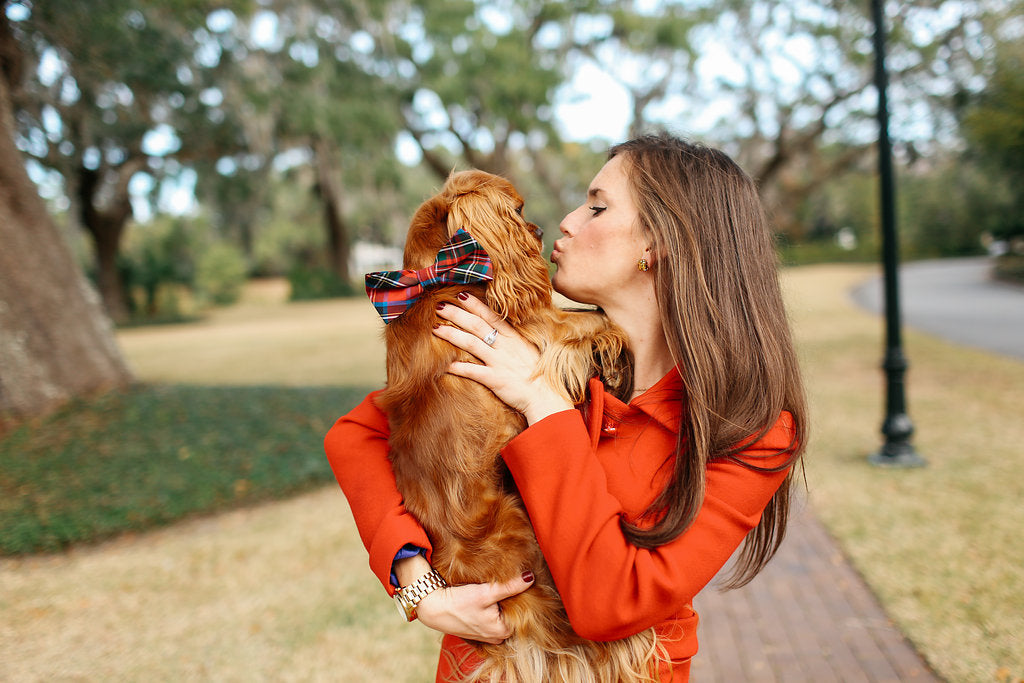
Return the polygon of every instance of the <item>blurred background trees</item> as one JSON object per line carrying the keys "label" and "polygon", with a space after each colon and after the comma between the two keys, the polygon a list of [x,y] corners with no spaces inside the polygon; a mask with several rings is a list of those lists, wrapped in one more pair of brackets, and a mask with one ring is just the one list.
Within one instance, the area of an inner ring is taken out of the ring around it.
{"label": "blurred background trees", "polygon": [[[105,310],[116,322],[175,317],[195,301],[228,302],[247,276],[288,276],[296,297],[351,293],[363,270],[393,265],[354,245],[400,246],[410,213],[455,168],[477,167],[505,175],[522,187],[529,216],[554,240],[560,218],[579,201],[609,142],[661,127],[726,148],[757,179],[788,261],[876,257],[876,223],[873,145],[876,135],[871,30],[867,3],[765,0],[679,1],[537,0],[109,0],[5,0],[3,62],[11,87],[7,106],[13,138],[64,239],[101,294]],[[940,256],[1011,250],[1022,241],[1024,113],[1022,0],[889,2],[892,129],[899,169],[900,226],[906,256]]]}
{"label": "blurred background trees", "polygon": [[93,255],[91,267],[107,310],[115,320],[125,320],[130,309],[118,261],[124,236],[135,215],[132,195],[151,195],[162,180],[180,176],[186,166],[236,141],[233,125],[213,113],[207,93],[213,86],[212,64],[205,60],[200,29],[207,23],[207,3],[196,0],[142,3],[118,0],[99,4],[59,0],[26,4],[7,4],[7,16],[22,19],[11,22],[26,64],[26,76],[15,96],[18,143],[32,160],[36,177],[52,184],[73,223],[89,236]]}

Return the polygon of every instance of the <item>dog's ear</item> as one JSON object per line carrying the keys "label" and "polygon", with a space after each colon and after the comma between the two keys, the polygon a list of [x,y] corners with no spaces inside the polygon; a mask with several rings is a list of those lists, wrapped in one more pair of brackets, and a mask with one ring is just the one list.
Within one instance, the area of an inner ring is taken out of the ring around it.
{"label": "dog's ear", "polygon": [[424,201],[412,218],[406,239],[403,261],[403,267],[407,269],[421,269],[433,264],[437,254],[449,237],[447,226],[448,213],[447,198],[441,193]]}
{"label": "dog's ear", "polygon": [[494,268],[494,280],[487,286],[487,304],[513,325],[518,325],[539,308],[549,306],[551,302],[551,290],[548,270],[540,252],[541,245],[519,212],[523,201],[510,182],[502,178],[478,171],[468,171],[450,178],[445,188],[453,194],[449,207],[448,230],[465,229],[478,241],[490,257]]}

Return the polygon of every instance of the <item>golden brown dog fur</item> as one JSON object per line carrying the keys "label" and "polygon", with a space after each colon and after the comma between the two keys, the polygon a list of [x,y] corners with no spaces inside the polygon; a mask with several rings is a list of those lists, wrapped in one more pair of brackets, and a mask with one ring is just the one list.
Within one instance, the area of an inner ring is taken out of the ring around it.
{"label": "golden brown dog fur", "polygon": [[432,565],[453,585],[507,580],[533,569],[536,582],[527,592],[501,602],[504,618],[515,634],[502,645],[477,644],[484,663],[469,679],[512,682],[653,680],[657,647],[653,629],[621,641],[598,643],[582,640],[572,631],[516,489],[498,454],[501,448],[526,426],[523,418],[480,384],[446,373],[453,360],[475,360],[432,334],[438,302],[456,304],[459,291],[468,291],[484,301],[541,350],[540,374],[576,404],[583,402],[587,380],[604,368],[606,382],[630,382],[627,341],[600,313],[562,311],[553,305],[549,275],[533,225],[522,219],[522,198],[508,180],[480,171],[465,171],[451,175],[440,193],[426,201],[413,217],[406,242],[404,268],[417,269],[429,266],[444,243],[461,227],[471,234],[491,256],[495,279],[485,285],[442,287],[431,291],[386,328],[388,386],[379,399],[391,423],[390,458],[407,507],[425,527],[433,544]]}

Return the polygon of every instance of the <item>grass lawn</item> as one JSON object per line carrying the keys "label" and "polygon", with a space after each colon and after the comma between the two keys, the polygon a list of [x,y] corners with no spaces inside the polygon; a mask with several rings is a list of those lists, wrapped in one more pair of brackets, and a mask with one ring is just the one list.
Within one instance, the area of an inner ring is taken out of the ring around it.
{"label": "grass lawn", "polygon": [[239,305],[215,310],[200,322],[124,329],[118,339],[141,384],[127,392],[74,403],[52,416],[14,431],[0,442],[0,555],[55,550],[76,542],[92,541],[201,514],[270,499],[334,481],[322,450],[322,438],[335,418],[383,382],[383,346],[375,339],[379,326],[368,304],[358,299],[285,304],[286,285],[279,281],[252,282]]}
{"label": "grass lawn", "polygon": [[130,392],[71,407],[0,440],[0,537],[21,548],[32,542],[43,548],[127,531],[99,543],[77,543],[60,553],[0,556],[0,680],[150,681],[155,680],[416,682],[436,661],[439,640],[423,628],[396,628],[397,615],[371,573],[349,512],[323,455],[322,439],[332,421],[383,380],[383,348],[378,339],[380,321],[367,301],[341,300],[287,304],[275,283],[256,283],[241,305],[217,311],[200,322],[120,330],[119,341],[143,386]]}
{"label": "grass lawn", "polygon": [[366,390],[354,388],[166,385],[143,385],[122,393],[111,393],[89,402],[74,403],[37,425],[19,429],[0,442],[0,555],[58,550],[76,542],[94,541],[128,531],[138,531],[198,514],[276,498],[334,480],[322,452],[322,437],[339,413],[362,398]]}
{"label": "grass lawn", "polygon": [[[183,494],[149,502],[129,496],[141,480],[170,479],[194,467],[209,484],[206,498],[233,510],[213,517],[195,516],[184,523],[53,554],[0,559],[0,680],[75,680],[423,680],[436,658],[436,640],[425,628],[401,628],[370,572],[344,500],[333,484],[265,505],[237,507],[242,502],[311,486],[304,458],[323,461],[319,440],[332,419],[358,395],[384,378],[378,319],[363,300],[283,304],[276,292],[255,288],[249,300],[197,323],[122,330],[118,340],[146,388],[132,397],[72,408],[18,437],[36,443],[34,460],[44,461],[29,480],[84,492],[108,482],[127,508],[149,509],[154,521]],[[907,331],[908,397],[917,448],[930,464],[921,470],[886,470],[868,466],[866,457],[882,443],[879,428],[883,413],[882,320],[853,307],[846,290],[877,270],[866,266],[808,266],[785,271],[784,282],[810,393],[813,423],[807,466],[811,503],[895,619],[942,676],[953,682],[1024,679],[1024,543],[1019,539],[1024,512],[1021,400],[1024,364]],[[104,474],[105,453],[116,445],[130,460]],[[38,487],[33,503],[55,511],[66,505]],[[150,470],[155,452],[181,472]],[[5,490],[0,512],[29,489]],[[283,477],[281,462],[297,465],[295,482]],[[71,453],[68,461],[45,459],[54,453]],[[0,453],[7,478],[12,456]]]}

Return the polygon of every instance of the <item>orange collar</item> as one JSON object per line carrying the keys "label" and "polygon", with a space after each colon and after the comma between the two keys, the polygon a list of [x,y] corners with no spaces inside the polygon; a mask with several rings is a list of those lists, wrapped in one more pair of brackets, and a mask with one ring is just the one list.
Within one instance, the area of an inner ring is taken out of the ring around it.
{"label": "orange collar", "polygon": [[596,378],[591,379],[589,385],[590,398],[588,428],[592,442],[595,446],[607,419],[619,423],[644,421],[640,416],[646,416],[673,433],[679,432],[681,420],[681,400],[684,395],[685,389],[680,373],[674,366],[663,378],[645,392],[626,404],[607,392],[602,382]]}

